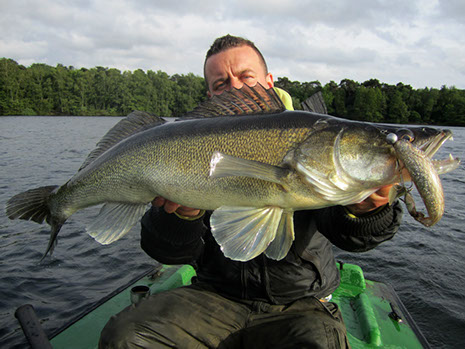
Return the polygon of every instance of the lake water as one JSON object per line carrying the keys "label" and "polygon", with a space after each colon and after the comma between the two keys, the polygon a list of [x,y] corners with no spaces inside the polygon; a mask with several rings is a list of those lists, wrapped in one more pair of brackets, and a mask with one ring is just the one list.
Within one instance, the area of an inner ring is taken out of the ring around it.
{"label": "lake water", "polygon": [[[85,225],[96,214],[95,209],[89,209],[76,213],[62,229],[57,247],[52,257],[38,263],[45,250],[49,237],[49,226],[23,221],[9,221],[5,215],[4,209],[6,201],[15,194],[28,189],[45,185],[63,184],[75,173],[96,143],[121,118],[89,117],[0,117],[0,348],[22,348],[26,346],[24,336],[14,316],[15,308],[26,303],[33,304],[46,332],[50,333],[120,286],[157,264],[140,249],[138,227],[134,228],[128,235],[111,245],[101,246],[84,232]],[[391,283],[433,348],[457,348],[465,346],[465,293],[463,285],[465,278],[465,166],[461,165],[457,170],[442,177],[446,200],[446,212],[440,222],[432,228],[425,228],[406,214],[400,230],[394,239],[367,253],[350,253],[337,250],[338,260],[359,264],[368,278]],[[453,128],[455,142],[447,142],[439,152],[443,155],[450,153],[463,159],[465,151],[465,128]]]}

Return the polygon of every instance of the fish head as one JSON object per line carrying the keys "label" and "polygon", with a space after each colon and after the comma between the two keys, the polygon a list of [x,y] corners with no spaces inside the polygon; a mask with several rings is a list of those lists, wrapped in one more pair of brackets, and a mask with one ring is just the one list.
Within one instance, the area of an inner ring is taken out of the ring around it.
{"label": "fish head", "polygon": [[304,179],[311,184],[320,188],[326,187],[333,191],[335,196],[339,195],[338,191],[358,191],[378,186],[382,183],[388,182],[395,176],[396,162],[395,152],[384,136],[372,125],[364,123],[347,123],[329,124],[324,127],[314,128],[307,137],[288,157],[288,163],[291,157],[295,167],[305,174]]}
{"label": "fish head", "polygon": [[[401,181],[400,170],[402,166],[397,153],[389,140],[387,136],[393,134],[400,139],[408,139],[412,146],[428,158],[432,157],[446,140],[451,138],[452,133],[448,130],[443,130],[427,127],[404,127],[356,122],[340,122],[324,121],[313,127],[307,138],[286,156],[286,162],[295,168],[303,175],[305,181],[325,195],[325,199],[342,204],[347,204],[361,201],[381,186],[392,184]],[[451,170],[458,165],[456,159],[447,164],[443,159],[444,168]],[[347,194],[357,192],[361,194]]]}

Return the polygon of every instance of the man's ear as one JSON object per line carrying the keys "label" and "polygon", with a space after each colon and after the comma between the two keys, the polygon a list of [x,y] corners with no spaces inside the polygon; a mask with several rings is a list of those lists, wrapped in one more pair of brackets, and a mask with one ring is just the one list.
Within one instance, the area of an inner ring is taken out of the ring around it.
{"label": "man's ear", "polygon": [[273,88],[274,87],[274,83],[272,74],[270,73],[267,74],[265,79],[267,84],[269,88]]}

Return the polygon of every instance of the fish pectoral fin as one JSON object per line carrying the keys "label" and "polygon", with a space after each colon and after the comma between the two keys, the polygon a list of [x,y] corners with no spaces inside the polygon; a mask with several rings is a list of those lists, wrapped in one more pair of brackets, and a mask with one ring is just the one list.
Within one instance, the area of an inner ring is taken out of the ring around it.
{"label": "fish pectoral fin", "polygon": [[289,174],[289,170],[284,168],[257,161],[244,159],[229,155],[224,154],[215,150],[212,156],[210,163],[210,177],[215,178],[234,176],[241,176],[259,179],[279,184],[284,186],[282,179]]}
{"label": "fish pectoral fin", "polygon": [[288,253],[290,249],[295,237],[294,233],[293,214],[293,210],[288,212],[284,212],[281,217],[280,223],[277,230],[275,238],[268,247],[265,251],[265,255],[270,259],[279,260],[283,259]]}
{"label": "fish pectoral fin", "polygon": [[362,201],[377,190],[376,188],[368,189],[362,187],[354,183],[348,183],[334,173],[332,172],[326,175],[324,175],[315,169],[297,162],[295,166],[297,172],[308,185],[312,186],[315,192],[319,194],[323,199],[331,203],[343,206],[360,202]]}
{"label": "fish pectoral fin", "polygon": [[[231,259],[241,261],[247,261],[256,257],[265,251],[276,237],[277,232],[288,226],[289,220],[281,223],[283,215],[283,209],[279,207],[264,207],[260,208],[250,207],[233,207],[223,206],[214,211],[210,219],[212,235],[220,246],[225,256]],[[283,252],[279,252],[280,248],[276,245],[270,253],[281,256]]]}
{"label": "fish pectoral fin", "polygon": [[95,219],[93,223],[86,228],[87,233],[91,236],[98,242],[105,245],[109,244],[119,239],[123,236],[138,222],[145,212],[147,208],[147,204],[110,203],[106,203],[101,209],[98,215]]}

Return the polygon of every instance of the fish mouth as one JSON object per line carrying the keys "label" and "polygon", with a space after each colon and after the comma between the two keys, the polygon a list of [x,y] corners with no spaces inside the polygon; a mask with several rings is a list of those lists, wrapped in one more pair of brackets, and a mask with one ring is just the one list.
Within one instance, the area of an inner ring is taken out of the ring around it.
{"label": "fish mouth", "polygon": [[429,139],[421,144],[416,146],[424,153],[424,155],[430,159],[434,167],[438,174],[444,174],[452,171],[460,165],[461,161],[459,158],[454,158],[450,153],[448,158],[442,159],[432,159],[432,158],[442,146],[445,142],[449,140],[453,141],[453,136],[451,131],[446,129],[447,130],[442,130],[439,134]]}
{"label": "fish mouth", "polygon": [[452,133],[450,130],[442,130],[439,134],[434,137],[431,138],[424,143],[417,147],[424,152],[424,154],[430,158],[432,158],[441,147],[447,140],[453,140]]}

